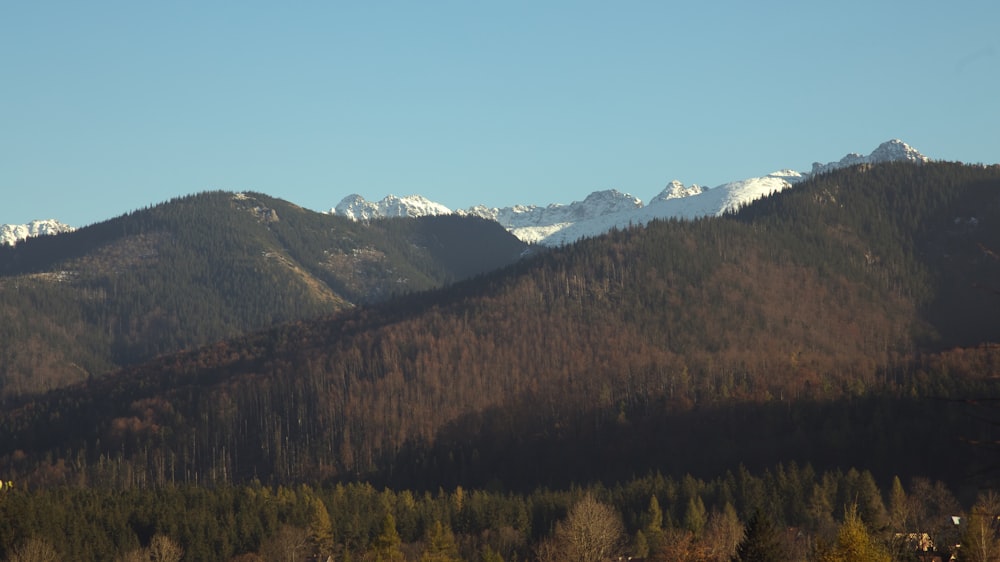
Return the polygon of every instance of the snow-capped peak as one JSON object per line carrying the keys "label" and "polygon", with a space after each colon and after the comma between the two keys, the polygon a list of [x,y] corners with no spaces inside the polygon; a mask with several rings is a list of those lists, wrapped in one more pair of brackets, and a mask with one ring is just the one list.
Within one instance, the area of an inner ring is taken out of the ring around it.
{"label": "snow-capped peak", "polygon": [[452,214],[451,210],[443,205],[429,200],[419,195],[414,195],[399,197],[390,194],[378,202],[370,202],[360,195],[353,194],[344,198],[330,213],[350,218],[354,220],[367,220],[384,217],[417,217],[433,215]]}
{"label": "snow-capped peak", "polygon": [[[852,152],[839,161],[826,164],[815,163],[808,174],[785,168],[763,176],[729,182],[711,189],[695,184],[687,186],[677,180],[672,181],[645,206],[639,198],[613,189],[593,192],[583,200],[567,204],[551,204],[546,206],[522,205],[500,208],[489,208],[481,205],[454,212],[495,220],[523,241],[548,245],[559,245],[633,224],[645,224],[652,220],[669,218],[688,219],[720,215],[737,210],[755,200],[788,188],[814,175],[858,164],[872,164],[891,161],[928,162],[928,158],[899,139],[893,139],[882,144],[867,156]],[[416,216],[450,213],[448,208],[418,196],[399,198],[390,195],[380,202],[372,203],[357,195],[350,195],[330,212],[357,220],[394,216]]]}
{"label": "snow-capped peak", "polygon": [[22,240],[31,237],[56,234],[66,232],[73,232],[75,228],[60,222],[54,219],[45,219],[43,220],[34,220],[27,224],[8,224],[0,225],[0,245],[13,245]]}
{"label": "snow-capped peak", "polygon": [[571,211],[574,216],[588,217],[616,212],[640,208],[644,205],[640,199],[630,194],[621,192],[616,189],[591,192],[582,202],[575,202],[567,206],[567,210]]}
{"label": "snow-capped peak", "polygon": [[931,160],[915,149],[899,139],[892,139],[881,144],[867,156],[856,153],[850,153],[844,156],[840,161],[823,164],[816,162],[812,165],[811,175],[816,175],[859,164],[871,164],[894,161],[906,161],[916,163],[924,163]]}
{"label": "snow-capped peak", "polygon": [[698,195],[704,192],[706,188],[695,184],[686,187],[681,181],[675,179],[668,183],[666,187],[655,197],[650,201],[649,205],[651,205],[664,201]]}
{"label": "snow-capped peak", "polygon": [[795,184],[808,178],[810,174],[804,174],[794,170],[788,169],[785,169],[773,172],[767,176],[782,179],[792,184]]}
{"label": "snow-capped peak", "polygon": [[632,212],[643,207],[642,201],[633,195],[613,189],[592,192],[582,201],[575,201],[567,205],[553,204],[544,207],[532,205],[519,205],[501,208],[490,208],[480,205],[457,211],[456,214],[476,216],[496,221],[521,240],[531,243],[547,243],[553,234],[573,224],[590,221],[603,216]]}
{"label": "snow-capped peak", "polygon": [[931,160],[903,141],[898,139],[893,139],[883,143],[868,156],[871,163],[895,161],[907,161],[917,163],[925,163]]}

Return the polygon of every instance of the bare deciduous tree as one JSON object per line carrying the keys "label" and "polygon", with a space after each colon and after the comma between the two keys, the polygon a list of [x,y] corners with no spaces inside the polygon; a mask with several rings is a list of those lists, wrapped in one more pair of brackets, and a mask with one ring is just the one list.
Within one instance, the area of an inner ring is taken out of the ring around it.
{"label": "bare deciduous tree", "polygon": [[625,536],[624,527],[620,516],[614,508],[598,501],[589,493],[572,507],[565,520],[557,523],[555,531],[556,542],[565,554],[566,559],[584,562],[598,562],[611,558],[621,547]]}
{"label": "bare deciduous tree", "polygon": [[723,561],[731,559],[744,535],[744,525],[739,519],[731,504],[726,503],[722,511],[713,511],[709,517],[702,538],[702,542],[711,559]]}
{"label": "bare deciduous tree", "polygon": [[981,494],[966,520],[966,528],[963,534],[961,551],[967,554],[968,559],[974,562],[995,562],[1000,559],[1000,514],[1000,497],[993,490],[983,494]]}
{"label": "bare deciduous tree", "polygon": [[51,544],[44,540],[39,538],[30,538],[15,550],[9,559],[10,562],[56,562],[60,560],[59,555]]}
{"label": "bare deciduous tree", "polygon": [[183,558],[184,549],[177,543],[165,535],[157,534],[152,538],[149,547],[132,550],[116,557],[116,562],[178,562]]}
{"label": "bare deciduous tree", "polygon": [[295,562],[304,558],[307,552],[309,538],[306,530],[288,525],[282,525],[276,534],[264,542],[261,546],[260,555],[266,560],[278,562]]}
{"label": "bare deciduous tree", "polygon": [[177,543],[167,536],[158,534],[153,537],[148,548],[149,555],[148,559],[152,562],[179,562],[182,558],[185,550]]}

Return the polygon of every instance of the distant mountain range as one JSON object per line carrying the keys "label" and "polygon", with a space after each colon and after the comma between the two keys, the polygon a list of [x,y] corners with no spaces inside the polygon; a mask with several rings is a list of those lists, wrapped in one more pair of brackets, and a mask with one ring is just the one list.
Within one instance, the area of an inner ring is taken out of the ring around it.
{"label": "distant mountain range", "polygon": [[807,178],[850,166],[895,161],[926,162],[931,160],[901,140],[895,139],[883,143],[867,156],[852,152],[838,161],[825,164],[814,163],[810,172],[803,173],[788,169],[757,177],[730,182],[710,189],[697,184],[686,185],[676,180],[672,181],[646,205],[636,196],[613,189],[593,192],[583,200],[567,204],[551,204],[547,206],[521,205],[499,208],[490,208],[480,205],[464,210],[454,210],[419,195],[400,197],[391,194],[377,202],[368,201],[356,193],[348,196],[329,212],[356,220],[366,220],[389,217],[413,217],[444,214],[472,215],[497,221],[522,241],[550,246],[557,246],[633,224],[646,224],[652,220],[674,218],[689,219],[707,216],[715,216],[734,211],[757,199],[787,188]]}
{"label": "distant mountain range", "polygon": [[[689,219],[731,212],[755,200],[787,188],[807,178],[849,166],[894,161],[926,162],[931,160],[903,141],[895,139],[883,143],[867,156],[851,152],[836,162],[814,163],[809,173],[785,169],[762,176],[729,182],[713,188],[708,188],[697,184],[685,185],[677,180],[670,181],[662,191],[645,204],[638,197],[613,189],[592,192],[583,200],[565,204],[554,203],[546,206],[520,205],[498,208],[479,205],[462,210],[455,210],[419,195],[402,196],[388,195],[380,201],[369,201],[359,194],[351,194],[340,201],[329,213],[360,221],[382,218],[435,216],[453,214],[474,216],[496,221],[522,241],[550,246],[558,246],[634,224],[645,224],[652,220],[674,218]],[[34,221],[24,225],[0,225],[0,245],[10,245],[29,237],[72,231],[74,227],[51,219]]]}

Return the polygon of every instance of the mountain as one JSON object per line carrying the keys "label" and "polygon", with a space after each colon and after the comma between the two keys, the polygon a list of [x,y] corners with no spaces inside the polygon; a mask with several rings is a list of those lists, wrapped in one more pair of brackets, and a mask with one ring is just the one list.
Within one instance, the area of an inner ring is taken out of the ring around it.
{"label": "mountain", "polygon": [[569,225],[599,217],[603,215],[630,211],[642,207],[641,201],[633,196],[614,190],[593,192],[583,201],[566,205],[554,204],[543,207],[532,205],[520,205],[502,208],[488,208],[484,206],[476,206],[464,211],[455,211],[417,195],[400,198],[392,194],[377,202],[369,202],[360,195],[355,194],[345,197],[330,213],[357,220],[370,220],[376,218],[407,217],[418,217],[431,215],[454,214],[480,217],[498,222],[521,240],[530,243],[542,242]]}
{"label": "mountain", "polygon": [[564,205],[552,204],[545,207],[519,205],[500,209],[481,206],[473,207],[466,211],[460,211],[456,214],[476,216],[496,221],[521,240],[530,243],[543,243],[554,246],[553,237],[572,225],[589,222],[607,215],[629,214],[642,207],[642,202],[634,196],[613,189],[593,192],[582,201]]}
{"label": "mountain", "polygon": [[915,149],[899,139],[893,139],[883,143],[867,156],[856,153],[850,153],[838,161],[825,164],[817,162],[813,164],[810,174],[816,175],[847,167],[864,164],[873,164],[898,161],[916,163],[925,163],[931,160]]}
{"label": "mountain", "polygon": [[[901,140],[893,139],[882,144],[866,156],[852,152],[838,161],[825,164],[815,162],[810,173],[783,170],[760,177],[726,183],[710,190],[696,184],[685,186],[677,180],[672,181],[645,206],[639,198],[613,189],[593,192],[582,201],[544,206],[528,205],[494,208],[478,205],[465,210],[454,210],[419,195],[399,197],[391,194],[376,202],[371,202],[357,194],[349,195],[327,213],[359,221],[367,221],[380,218],[411,218],[452,214],[476,216],[496,221],[524,242],[556,246],[572,242],[581,238],[598,235],[609,230],[656,219],[689,218],[717,215],[737,209],[759,198],[786,188],[807,177],[855,165],[899,161],[923,163],[931,160]],[[0,225],[0,245],[12,245],[23,238],[71,231],[75,228],[51,219],[33,221],[26,225]],[[702,195],[712,191],[710,196],[664,206],[658,202]]]}
{"label": "mountain", "polygon": [[[613,229],[623,229],[633,225],[646,224],[654,220],[681,219],[692,219],[710,216],[718,216],[735,211],[753,201],[788,188],[804,178],[801,174],[789,170],[783,170],[766,176],[731,182],[708,190],[697,185],[685,186],[678,181],[672,182],[645,206],[640,205],[631,210],[596,214],[580,221],[565,223],[549,233],[538,242],[547,245],[565,245],[584,238],[597,236]],[[519,229],[511,229],[512,234],[523,239]]]}
{"label": "mountain", "polygon": [[[438,288],[266,329],[136,365],[38,396],[11,400],[0,416],[0,472],[29,483],[46,484],[83,480],[117,486],[175,482],[319,482],[357,479],[430,491],[457,486],[515,490],[589,482],[616,483],[642,474],[721,475],[793,464],[815,470],[869,469],[880,481],[915,476],[958,482],[991,459],[984,450],[957,444],[990,438],[992,427],[970,418],[963,397],[995,397],[1000,379],[1000,259],[999,166],[890,162],[820,173],[731,213],[694,221],[651,221],[534,255],[503,269]],[[237,216],[274,218],[291,223],[292,208],[258,197]],[[340,218],[308,215],[315,224],[346,234],[363,225]],[[400,228],[414,221],[371,221],[380,228]]]}
{"label": "mountain", "polygon": [[437,203],[432,202],[421,196],[397,197],[391,194],[378,202],[369,202],[359,195],[346,196],[330,213],[360,221],[391,217],[397,218],[402,217],[414,218],[419,217],[451,214],[451,210]]}
{"label": "mountain", "polygon": [[375,217],[418,216],[453,213],[477,216],[497,221],[522,241],[550,246],[558,246],[634,224],[645,224],[652,220],[677,218],[689,219],[732,212],[760,198],[792,186],[806,178],[850,166],[897,161],[924,163],[930,160],[902,141],[894,139],[881,144],[866,157],[852,152],[838,161],[825,164],[814,163],[811,172],[803,173],[785,169],[765,176],[730,182],[710,189],[695,184],[687,186],[676,180],[672,181],[645,206],[639,198],[614,190],[596,191],[583,200],[566,205],[552,204],[544,207],[519,205],[501,208],[474,207],[455,211],[420,196],[398,197],[391,195],[379,202],[369,202],[359,195],[353,194],[344,199],[330,212],[356,220],[368,220]]}
{"label": "mountain", "polygon": [[516,262],[527,247],[495,223],[481,219],[445,216],[364,224],[301,208],[291,203],[257,193],[211,192],[180,198],[58,236],[31,237],[13,246],[0,246],[0,397],[40,391],[106,373],[150,358],[282,323],[305,319],[411,292],[427,290]]}
{"label": "mountain", "polygon": [[19,241],[31,237],[57,234],[67,232],[72,232],[75,228],[53,219],[48,219],[44,220],[34,220],[27,224],[13,225],[8,224],[0,225],[0,246],[7,245],[14,245]]}

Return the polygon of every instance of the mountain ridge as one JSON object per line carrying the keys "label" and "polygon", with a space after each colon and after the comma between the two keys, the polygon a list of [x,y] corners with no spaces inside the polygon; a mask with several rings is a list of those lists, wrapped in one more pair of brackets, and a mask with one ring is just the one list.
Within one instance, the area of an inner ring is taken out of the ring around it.
{"label": "mountain ridge", "polygon": [[0,397],[50,388],[168,353],[281,323],[295,321],[438,286],[516,262],[528,247],[495,223],[472,217],[443,216],[365,224],[301,208],[290,202],[251,192],[217,192],[202,193],[176,199],[60,235],[31,237],[13,246],[0,245]]}
{"label": "mountain ridge", "polygon": [[815,162],[810,173],[784,169],[761,176],[732,181],[710,189],[695,183],[687,186],[678,180],[673,180],[646,204],[633,195],[613,189],[594,191],[583,200],[564,205],[554,203],[546,206],[524,205],[496,208],[479,205],[462,210],[454,210],[418,195],[403,197],[390,195],[378,202],[369,202],[356,193],[348,196],[328,212],[357,220],[446,213],[478,216],[497,221],[522,241],[550,246],[556,246],[604,233],[613,228],[623,228],[633,224],[645,224],[651,220],[676,218],[687,219],[719,215],[737,210],[755,200],[790,187],[807,178],[854,165],[899,161],[924,163],[932,160],[901,140],[893,139],[882,143],[867,156],[851,152],[839,160],[823,164]]}
{"label": "mountain ridge", "polygon": [[[382,218],[420,217],[453,214],[475,216],[496,221],[522,241],[550,246],[557,246],[633,224],[644,224],[650,220],[675,218],[688,219],[731,212],[759,198],[792,186],[806,178],[850,166],[895,161],[924,163],[932,160],[901,140],[893,139],[882,143],[869,154],[849,153],[839,160],[826,163],[814,162],[809,173],[786,169],[761,176],[732,181],[710,188],[697,184],[685,185],[677,179],[672,180],[646,204],[636,196],[614,189],[593,191],[582,200],[567,204],[553,203],[544,206],[515,204],[507,207],[490,207],[479,205],[456,210],[417,194],[405,196],[388,195],[378,201],[369,201],[359,194],[348,195],[326,212],[360,222]],[[13,245],[25,238],[71,231],[76,228],[48,218],[25,224],[0,224],[0,245]],[[663,207],[660,202],[687,199],[682,203],[675,201]]]}

